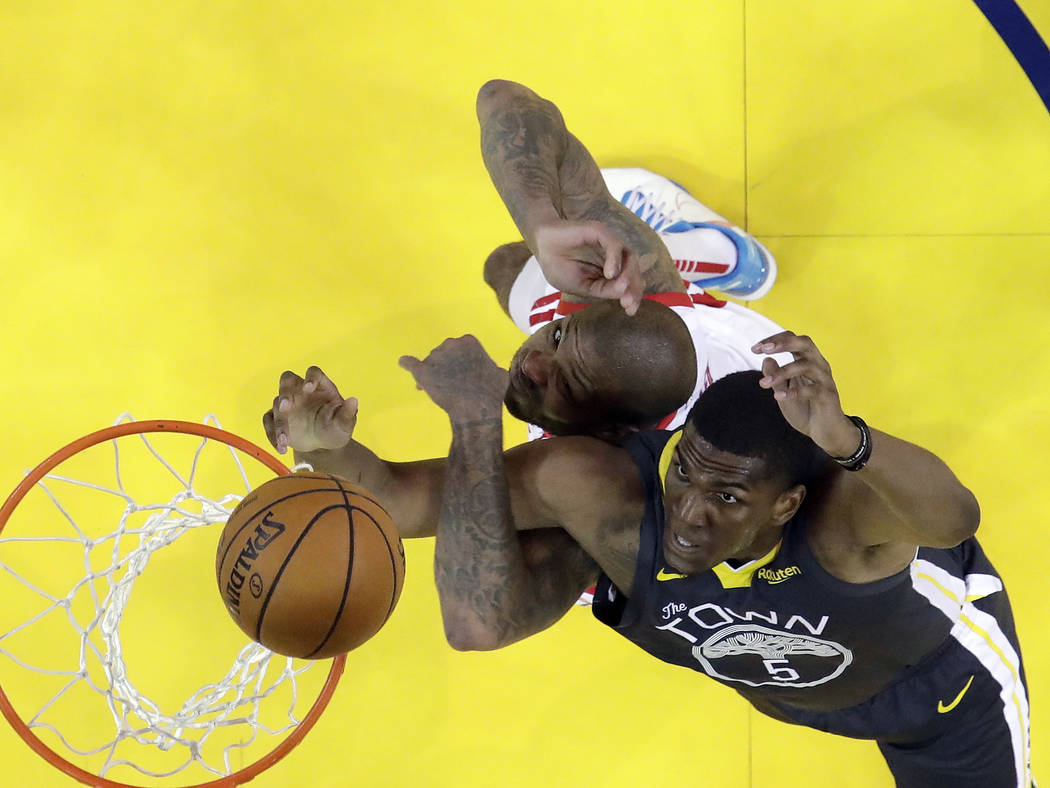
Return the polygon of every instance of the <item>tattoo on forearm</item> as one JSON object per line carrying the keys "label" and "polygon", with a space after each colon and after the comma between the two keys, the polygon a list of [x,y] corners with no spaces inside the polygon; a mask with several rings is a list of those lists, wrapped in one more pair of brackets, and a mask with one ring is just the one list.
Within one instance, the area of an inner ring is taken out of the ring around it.
{"label": "tattoo on forearm", "polygon": [[601,221],[616,231],[625,243],[639,257],[646,293],[683,289],[681,279],[663,243],[652,229],[608,193],[597,164],[583,145],[566,129],[563,118],[555,105],[537,96],[519,95],[506,106],[493,111],[482,126],[482,155],[494,184],[521,232],[528,239],[532,225],[531,214],[539,203],[552,207],[564,219]]}
{"label": "tattoo on forearm", "polygon": [[601,221],[616,232],[627,247],[637,254],[644,283],[644,292],[648,293],[674,291],[683,289],[682,279],[675,266],[666,247],[657,234],[648,225],[622,205],[611,199],[594,201],[585,208],[580,218]]}
{"label": "tattoo on forearm", "polygon": [[551,104],[540,99],[528,99],[523,97],[510,107],[494,112],[482,127],[482,152],[484,161],[495,185],[520,230],[526,234],[529,223],[529,207],[538,199],[549,201],[560,214],[560,191],[558,181],[558,165],[564,145],[565,129],[559,113]]}
{"label": "tattoo on forearm", "polygon": [[567,549],[563,555],[575,565],[561,565],[543,554],[542,572],[534,572],[528,562],[538,554],[534,546],[531,557],[524,552],[512,519],[509,493],[502,456],[501,429],[494,424],[470,426],[461,426],[455,431],[447,465],[445,488],[435,549],[435,575],[446,629],[479,627],[503,642],[510,642],[544,627],[565,609],[552,608],[552,602],[571,598],[573,587],[577,595],[582,588],[579,579],[589,559]]}
{"label": "tattoo on forearm", "polygon": [[560,167],[561,184],[563,192],[563,207],[566,218],[599,221],[614,230],[624,243],[638,256],[644,280],[646,292],[661,292],[682,288],[681,279],[664,244],[651,228],[607,191],[598,166],[579,140],[569,134],[569,142]]}

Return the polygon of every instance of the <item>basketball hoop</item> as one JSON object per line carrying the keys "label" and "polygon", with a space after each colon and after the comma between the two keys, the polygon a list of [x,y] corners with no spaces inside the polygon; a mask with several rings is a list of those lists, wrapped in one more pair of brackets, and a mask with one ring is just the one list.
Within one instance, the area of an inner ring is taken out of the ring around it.
{"label": "basketball hoop", "polygon": [[[156,553],[187,534],[202,533],[217,542],[218,532],[207,526],[224,522],[242,497],[266,478],[291,472],[278,458],[248,441],[221,429],[212,416],[202,424],[179,421],[133,421],[125,414],[114,425],[78,439],[53,454],[26,475],[0,508],[0,576],[8,585],[3,614],[17,621],[0,620],[0,711],[31,748],[58,769],[85,784],[110,788],[137,788],[123,779],[151,778],[150,785],[226,788],[243,784],[275,764],[303,739],[325,709],[344,670],[345,654],[333,659],[327,677],[302,677],[310,662],[280,657],[246,638],[230,623],[213,582],[214,544],[205,537],[211,552],[177,559],[175,580],[162,585],[156,597],[173,602],[179,615],[180,589],[189,585],[181,568],[203,566],[223,636],[201,635],[203,644],[176,645],[146,665],[127,665],[121,627],[131,591]],[[167,687],[143,690],[137,680],[161,663],[191,668],[231,655],[212,657],[225,642],[228,629],[234,662],[220,679],[212,676],[171,712],[172,701],[156,699]],[[151,616],[144,634],[131,635],[131,651],[170,639]],[[106,472],[99,460],[107,442],[114,448]],[[249,471],[242,462],[242,454],[255,459]],[[182,544],[205,544],[191,537]],[[113,484],[103,481],[115,469]],[[97,733],[101,741],[83,742]]]}

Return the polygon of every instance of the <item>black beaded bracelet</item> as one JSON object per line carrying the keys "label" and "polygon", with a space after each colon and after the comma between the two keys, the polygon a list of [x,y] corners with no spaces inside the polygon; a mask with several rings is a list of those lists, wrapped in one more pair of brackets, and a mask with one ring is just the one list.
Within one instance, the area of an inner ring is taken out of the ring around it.
{"label": "black beaded bracelet", "polygon": [[860,470],[866,465],[870,458],[872,450],[872,438],[870,429],[859,416],[847,416],[859,429],[861,433],[861,444],[855,453],[848,457],[832,457],[843,469],[851,472]]}

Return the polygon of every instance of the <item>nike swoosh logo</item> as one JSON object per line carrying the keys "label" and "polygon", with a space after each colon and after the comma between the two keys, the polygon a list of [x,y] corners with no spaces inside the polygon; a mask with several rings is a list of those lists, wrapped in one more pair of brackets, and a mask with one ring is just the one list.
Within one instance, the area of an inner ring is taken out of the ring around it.
{"label": "nike swoosh logo", "polygon": [[957,706],[971,685],[975,675],[971,675],[967,683],[955,698],[950,703],[946,705],[941,701],[938,702],[938,713],[945,713],[949,712]]}
{"label": "nike swoosh logo", "polygon": [[655,578],[659,581],[665,581],[679,579],[687,577],[688,575],[668,572],[664,569],[662,567]]}

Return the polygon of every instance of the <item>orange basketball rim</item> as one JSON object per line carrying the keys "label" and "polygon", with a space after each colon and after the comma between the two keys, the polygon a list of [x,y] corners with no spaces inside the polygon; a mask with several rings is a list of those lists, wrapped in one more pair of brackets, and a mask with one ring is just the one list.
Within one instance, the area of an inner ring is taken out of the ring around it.
{"label": "orange basketball rim", "polygon": [[[79,438],[57,451],[30,471],[0,507],[0,536],[13,513],[29,491],[63,462],[93,446],[127,436],[154,433],[183,434],[222,444],[254,459],[276,474],[285,475],[292,472],[277,457],[249,441],[216,426],[176,420],[154,420],[119,423]],[[317,721],[329,702],[345,668],[345,654],[333,659],[326,679],[311,707],[291,732],[272,749],[249,765],[235,772],[203,782],[197,782],[186,788],[226,788],[243,784],[275,764],[297,746]],[[4,688],[0,683],[0,708],[8,722],[34,751],[54,766],[84,784],[109,788],[138,788],[130,783],[113,781],[75,765],[42,741],[14,708]]]}

